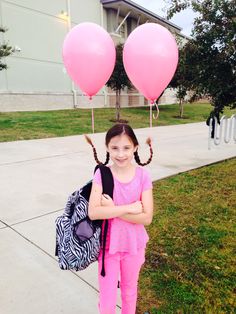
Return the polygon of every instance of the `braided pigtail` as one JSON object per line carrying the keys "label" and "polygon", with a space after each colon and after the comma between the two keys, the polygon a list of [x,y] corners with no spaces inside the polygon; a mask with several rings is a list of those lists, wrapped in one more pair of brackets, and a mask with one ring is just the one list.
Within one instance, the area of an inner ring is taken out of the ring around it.
{"label": "braided pigtail", "polygon": [[149,137],[146,141],[146,142],[149,146],[150,150],[150,156],[146,163],[141,163],[138,153],[137,149],[134,153],[134,156],[135,160],[138,165],[144,166],[150,163],[152,159],[153,155],[153,150],[151,144],[151,140]]}
{"label": "braided pigtail", "polygon": [[97,164],[102,165],[102,164],[104,165],[108,164],[109,160],[110,157],[108,152],[107,151],[105,163],[103,163],[100,161],[99,160],[97,156],[97,152],[95,147],[92,142],[91,138],[86,135],[84,135],[86,140],[88,143],[89,144],[91,145],[93,150],[94,158]]}
{"label": "braided pigtail", "polygon": [[104,165],[107,165],[109,161],[110,157],[109,152],[107,152],[106,155],[106,159],[104,163]]}

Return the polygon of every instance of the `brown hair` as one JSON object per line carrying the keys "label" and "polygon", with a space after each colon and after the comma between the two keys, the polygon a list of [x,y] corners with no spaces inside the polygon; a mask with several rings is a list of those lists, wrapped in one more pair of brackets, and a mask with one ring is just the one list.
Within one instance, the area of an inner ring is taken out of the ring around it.
{"label": "brown hair", "polygon": [[[126,134],[130,139],[134,145],[134,146],[138,146],[139,144],[135,134],[133,130],[129,125],[120,123],[121,124],[116,124],[112,127],[110,128],[106,134],[105,141],[107,147],[109,143],[112,138],[119,135]],[[137,149],[134,153],[134,158],[137,164],[144,166],[150,163],[152,159],[153,153],[153,151],[151,145],[151,140],[149,137],[146,142],[149,146],[150,150],[150,156],[146,163],[142,163],[140,160]],[[104,163],[100,162],[97,156],[97,153],[95,148],[90,138],[86,135],[85,136],[85,137],[88,143],[92,146],[95,160],[97,164],[101,164],[105,165],[108,164],[109,160],[109,154],[107,151],[106,159]]]}

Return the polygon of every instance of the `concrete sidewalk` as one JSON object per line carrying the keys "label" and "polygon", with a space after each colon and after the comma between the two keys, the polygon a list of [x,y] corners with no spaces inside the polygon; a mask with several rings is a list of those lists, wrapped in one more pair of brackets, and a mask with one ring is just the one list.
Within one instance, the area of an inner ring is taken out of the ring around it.
{"label": "concrete sidewalk", "polygon": [[[95,164],[91,148],[85,141],[83,136],[68,136],[70,137],[0,143],[0,264],[0,301],[1,313],[8,314],[53,314],[57,313],[72,314],[93,314],[98,313],[97,306],[98,293],[97,280],[97,266],[95,262],[89,268],[82,272],[61,271],[54,256],[55,242],[55,219],[61,212],[70,193],[91,179]],[[236,146],[233,142],[216,146],[212,145],[212,149],[208,151],[208,129],[204,122],[184,125],[139,129],[135,131],[140,143],[139,151],[141,160],[146,160],[149,156],[149,150],[145,143],[147,136],[151,136],[153,140],[154,158],[149,167],[153,181],[182,172],[236,156]],[[105,160],[104,133],[91,135],[97,150],[99,160]],[[117,307],[118,314],[121,308]]]}

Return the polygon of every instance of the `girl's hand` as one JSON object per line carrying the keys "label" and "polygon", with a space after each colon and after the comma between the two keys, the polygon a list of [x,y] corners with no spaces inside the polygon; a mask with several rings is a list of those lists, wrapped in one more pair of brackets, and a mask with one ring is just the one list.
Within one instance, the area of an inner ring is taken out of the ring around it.
{"label": "girl's hand", "polygon": [[112,199],[109,195],[105,194],[102,194],[101,203],[102,206],[112,206],[110,207],[114,206],[114,203]]}
{"label": "girl's hand", "polygon": [[136,202],[132,204],[130,212],[130,214],[139,214],[143,212],[143,206],[141,201],[136,201]]}

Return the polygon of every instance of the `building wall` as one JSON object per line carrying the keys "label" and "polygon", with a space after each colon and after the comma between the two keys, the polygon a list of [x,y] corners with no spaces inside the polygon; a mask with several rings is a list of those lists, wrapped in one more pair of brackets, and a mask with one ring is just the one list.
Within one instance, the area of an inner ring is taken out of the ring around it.
{"label": "building wall", "polygon": [[[15,109],[29,106],[32,101],[32,94],[40,95],[41,102],[48,102],[49,106],[61,108],[73,106],[73,98],[71,95],[72,84],[65,70],[62,59],[62,47],[63,41],[69,29],[69,24],[62,12],[68,12],[68,1],[64,0],[42,0],[38,1],[32,0],[14,0],[8,1],[0,0],[0,21],[2,26],[8,28],[7,32],[1,35],[4,40],[10,45],[19,47],[21,50],[6,58],[6,62],[9,68],[0,72],[0,99],[5,112],[10,106],[11,101],[16,101],[18,95],[20,95],[18,104],[13,105]],[[70,0],[71,16],[71,26],[87,21],[101,24],[101,5],[99,0],[88,0],[84,1]],[[59,93],[63,95],[60,101]]]}
{"label": "building wall", "polygon": [[[65,70],[62,59],[62,46],[65,37],[70,28],[82,22],[90,21],[102,25],[111,35],[115,43],[124,42],[129,33],[137,26],[137,21],[132,18],[128,18],[121,29],[119,34],[113,34],[117,27],[115,10],[105,10],[102,6],[99,0],[88,0],[84,1],[78,0],[42,0],[38,1],[32,0],[0,0],[0,24],[9,30],[5,33],[0,35],[10,46],[21,48],[12,55],[6,58],[6,62],[9,68],[0,72],[0,111],[45,110],[56,109],[73,108],[75,101],[79,107],[88,108],[92,106],[97,107],[110,106],[114,106],[114,96],[104,88],[93,98],[92,103],[82,93],[71,81]],[[127,95],[122,94],[122,106],[139,105],[144,104],[144,98],[139,95]],[[63,11],[68,12],[70,8],[71,24],[62,13]],[[73,88],[77,94],[76,102],[72,92]],[[119,23],[123,17],[119,16]]]}
{"label": "building wall", "polygon": [[60,91],[67,92],[70,85],[69,79],[65,75],[61,75],[63,70],[61,55],[61,44],[67,31],[66,22],[57,16],[65,5],[62,1],[25,1],[14,0],[10,2],[6,1],[1,1],[1,8],[2,24],[9,29],[5,34],[6,39],[10,45],[20,47],[21,51],[12,55],[7,58],[7,63],[9,68],[5,73],[5,85],[1,86],[1,90],[16,92],[45,92],[47,91],[56,92]]}

